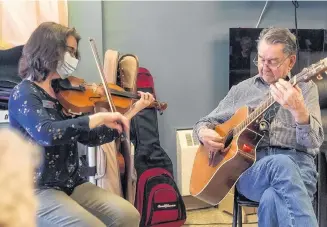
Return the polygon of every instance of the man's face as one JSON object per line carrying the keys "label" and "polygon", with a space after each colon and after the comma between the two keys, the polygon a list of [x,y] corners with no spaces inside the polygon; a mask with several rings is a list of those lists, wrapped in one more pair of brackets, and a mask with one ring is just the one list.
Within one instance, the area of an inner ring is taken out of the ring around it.
{"label": "man's face", "polygon": [[265,40],[261,40],[259,44],[258,49],[258,56],[257,58],[258,62],[257,67],[258,65],[258,71],[262,78],[269,84],[275,83],[280,78],[285,78],[290,71],[294,65],[296,60],[296,55],[290,55],[283,52],[284,44],[276,43],[278,44],[268,44]]}

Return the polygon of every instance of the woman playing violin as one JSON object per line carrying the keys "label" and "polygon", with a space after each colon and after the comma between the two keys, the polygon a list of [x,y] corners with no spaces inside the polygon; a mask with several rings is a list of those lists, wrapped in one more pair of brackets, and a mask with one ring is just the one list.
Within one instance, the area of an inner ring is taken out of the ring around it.
{"label": "woman playing violin", "polygon": [[[63,108],[56,98],[56,94],[50,84],[53,79],[66,78],[76,69],[79,57],[78,48],[80,37],[75,30],[52,22],[47,22],[41,24],[33,33],[24,47],[22,57],[19,64],[19,73],[24,80],[14,88],[9,101],[9,113],[10,125],[23,133],[26,138],[41,145],[44,149],[42,166],[35,173],[36,192],[39,202],[37,214],[38,226],[76,226],[80,227],[123,226],[134,227],[139,226],[139,214],[132,204],[122,198],[104,190],[88,182],[80,176],[80,171],[77,142],[90,146],[98,146],[115,140],[124,131],[129,130],[129,120],[118,112],[101,112],[86,116],[72,117],[63,113]],[[138,105],[149,105],[153,100],[153,96],[148,93],[141,93],[141,98]]]}

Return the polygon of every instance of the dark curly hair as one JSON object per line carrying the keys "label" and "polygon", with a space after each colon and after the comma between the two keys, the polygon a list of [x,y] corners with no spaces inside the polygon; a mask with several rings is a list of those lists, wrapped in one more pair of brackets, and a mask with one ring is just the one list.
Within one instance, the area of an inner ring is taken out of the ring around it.
{"label": "dark curly hair", "polygon": [[[58,61],[62,60],[65,52],[67,51],[66,41],[69,36],[73,36],[76,40],[78,45],[81,38],[74,28],[69,28],[54,22],[44,22],[37,27],[34,31],[25,45],[23,49],[22,56],[19,62],[19,73],[22,79],[29,78],[30,80],[39,82],[46,79],[47,75],[51,72],[56,71]],[[77,53],[77,58],[79,58],[79,53]]]}

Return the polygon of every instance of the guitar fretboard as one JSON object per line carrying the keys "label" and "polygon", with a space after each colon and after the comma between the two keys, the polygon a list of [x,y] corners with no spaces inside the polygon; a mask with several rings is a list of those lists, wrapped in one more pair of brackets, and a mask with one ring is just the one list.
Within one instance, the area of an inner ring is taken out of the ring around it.
{"label": "guitar fretboard", "polygon": [[267,100],[265,101],[251,113],[250,114],[245,120],[234,129],[234,135],[236,135],[238,134],[246,128],[250,123],[254,121],[266,111],[269,107],[275,103],[275,101],[271,95],[269,93],[269,96]]}
{"label": "guitar fretboard", "polygon": [[[309,79],[327,68],[327,58],[325,58],[307,68],[305,68],[299,73],[292,77],[289,82],[294,86],[298,83],[304,81],[308,81]],[[262,115],[269,107],[275,103],[275,101],[271,95],[270,93],[268,97],[262,104],[261,104],[251,113],[249,115],[243,122],[236,127],[234,128],[233,133],[235,135],[239,134],[241,132],[247,127],[254,121]]]}

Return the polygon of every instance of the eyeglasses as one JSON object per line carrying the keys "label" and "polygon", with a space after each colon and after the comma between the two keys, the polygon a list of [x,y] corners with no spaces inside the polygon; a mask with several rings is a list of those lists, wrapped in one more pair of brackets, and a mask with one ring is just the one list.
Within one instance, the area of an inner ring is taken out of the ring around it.
{"label": "eyeglasses", "polygon": [[77,54],[75,48],[70,46],[66,45],[67,51],[72,55],[70,56],[77,57]]}
{"label": "eyeglasses", "polygon": [[[267,66],[271,69],[277,69],[284,63],[287,58],[289,58],[290,55],[286,56],[282,61],[278,61],[277,59],[268,59],[266,60],[260,57],[258,57],[258,55],[256,55],[256,56],[253,60],[253,63],[257,66],[262,66],[266,63]],[[259,58],[259,60],[257,59]]]}

